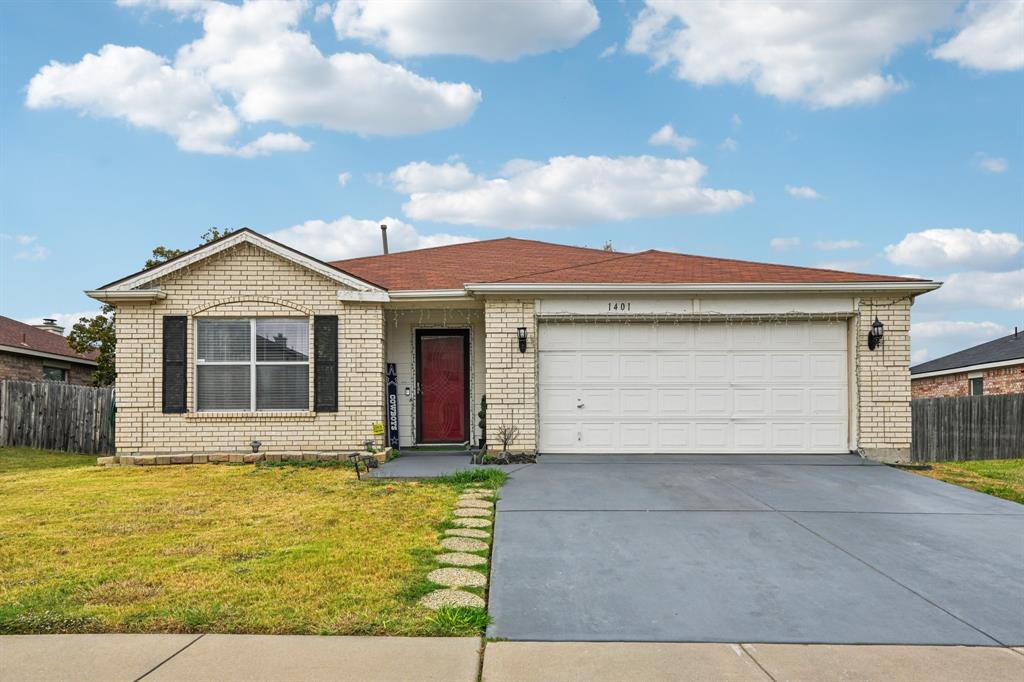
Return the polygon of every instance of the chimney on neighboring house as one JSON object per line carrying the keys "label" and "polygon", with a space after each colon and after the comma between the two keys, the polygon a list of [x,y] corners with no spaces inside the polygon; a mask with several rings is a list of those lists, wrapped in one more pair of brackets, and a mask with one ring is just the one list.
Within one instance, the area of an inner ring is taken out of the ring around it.
{"label": "chimney on neighboring house", "polygon": [[63,336],[64,328],[56,323],[55,318],[44,318],[41,324],[32,325],[36,328],[42,330],[61,336]]}
{"label": "chimney on neighboring house", "polygon": [[387,233],[387,224],[382,224],[380,225],[382,236],[383,250],[383,254],[386,255],[390,252],[389,251]]}

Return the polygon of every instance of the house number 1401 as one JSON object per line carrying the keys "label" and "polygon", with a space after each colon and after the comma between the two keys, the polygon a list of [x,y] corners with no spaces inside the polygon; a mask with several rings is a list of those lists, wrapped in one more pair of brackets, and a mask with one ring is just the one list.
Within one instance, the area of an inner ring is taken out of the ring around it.
{"label": "house number 1401", "polygon": [[629,302],[608,302],[608,311],[622,312],[626,312],[630,311],[631,303]]}

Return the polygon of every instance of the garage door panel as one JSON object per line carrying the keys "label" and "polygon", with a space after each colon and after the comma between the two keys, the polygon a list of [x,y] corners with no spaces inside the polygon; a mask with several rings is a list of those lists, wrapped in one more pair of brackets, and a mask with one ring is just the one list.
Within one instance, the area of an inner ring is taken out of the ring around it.
{"label": "garage door panel", "polygon": [[692,356],[687,354],[673,353],[660,353],[656,356],[657,362],[657,380],[661,382],[684,381],[692,378],[693,374],[692,367]]}
{"label": "garage door panel", "polygon": [[693,348],[694,344],[693,326],[685,324],[669,324],[663,323],[654,325],[657,347],[659,349],[686,349]]}
{"label": "garage door panel", "polygon": [[631,416],[641,416],[650,417],[655,414],[655,404],[653,394],[653,389],[647,388],[625,388],[618,391],[620,403],[619,412],[624,415]]}
{"label": "garage door panel", "polygon": [[560,388],[542,387],[540,391],[540,399],[542,404],[545,405],[545,411],[552,416],[565,416],[574,415],[577,411],[577,400],[578,392],[576,389],[564,388]]}
{"label": "garage door panel", "polygon": [[729,356],[725,354],[719,354],[697,353],[694,359],[694,378],[700,382],[709,381],[724,382],[729,380]]}
{"label": "garage door panel", "polygon": [[658,416],[668,418],[685,416],[691,414],[691,390],[679,388],[657,388],[658,404]]}
{"label": "garage door panel", "polygon": [[547,383],[558,382],[571,382],[580,380],[580,366],[578,354],[574,352],[570,353],[562,352],[552,352],[540,354],[539,367],[540,376],[544,377]]}
{"label": "garage door panel", "polygon": [[545,452],[782,452],[845,452],[848,446],[847,323],[804,322],[779,324],[615,323],[545,323],[539,328],[540,364],[540,449]]}
{"label": "garage door panel", "polygon": [[581,353],[579,361],[580,371],[580,379],[584,381],[601,382],[618,378],[618,357],[613,354]]}
{"label": "garage door panel", "polygon": [[619,356],[619,378],[625,381],[650,381],[654,379],[655,357],[650,353],[624,353]]}

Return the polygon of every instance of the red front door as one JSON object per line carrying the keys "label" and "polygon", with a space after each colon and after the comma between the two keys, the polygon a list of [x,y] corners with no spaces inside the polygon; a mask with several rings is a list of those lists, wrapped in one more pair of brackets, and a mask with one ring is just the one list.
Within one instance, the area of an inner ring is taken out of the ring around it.
{"label": "red front door", "polygon": [[430,332],[420,331],[418,335],[419,407],[419,441],[424,443],[437,442],[464,442],[468,439],[467,430],[467,335],[463,332]]}

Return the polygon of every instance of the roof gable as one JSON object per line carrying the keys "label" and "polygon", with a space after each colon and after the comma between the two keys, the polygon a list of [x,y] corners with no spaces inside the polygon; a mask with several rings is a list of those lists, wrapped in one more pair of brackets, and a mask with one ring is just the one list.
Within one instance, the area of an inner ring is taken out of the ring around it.
{"label": "roof gable", "polygon": [[1007,336],[987,342],[926,362],[922,363],[910,368],[910,374],[915,375],[952,370],[990,363],[1011,361],[1019,359],[1024,363],[1024,333],[1015,333]]}
{"label": "roof gable", "polygon": [[243,228],[211,242],[202,245],[152,268],[147,269],[103,286],[98,291],[115,292],[139,289],[174,272],[244,243],[247,243],[270,252],[284,259],[357,291],[384,291],[383,287],[347,272],[333,265],[326,263],[262,235],[248,228]]}

